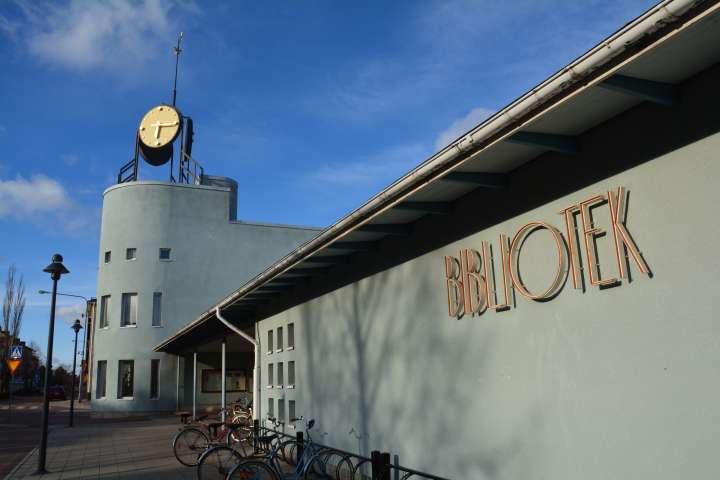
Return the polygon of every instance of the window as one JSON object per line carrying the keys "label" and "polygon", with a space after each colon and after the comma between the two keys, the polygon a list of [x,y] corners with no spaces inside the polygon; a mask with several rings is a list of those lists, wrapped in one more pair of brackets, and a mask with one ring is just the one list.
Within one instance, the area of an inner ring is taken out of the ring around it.
{"label": "window", "polygon": [[267,353],[270,354],[273,352],[273,332],[274,331],[270,330],[268,332],[268,344],[267,349],[268,349]]}
{"label": "window", "polygon": [[100,399],[106,397],[106,388],[107,366],[107,361],[103,360],[99,360],[97,363],[96,382],[96,399]]}
{"label": "window", "polygon": [[274,367],[272,363],[268,365],[268,385],[267,383],[268,388],[272,388],[274,381]]}
{"label": "window", "polygon": [[162,292],[154,292],[153,295],[152,325],[152,326],[157,327],[162,325],[161,321],[162,301]]}
{"label": "window", "polygon": [[169,248],[160,248],[159,251],[159,259],[162,260],[170,260],[171,258],[171,249]]}
{"label": "window", "polygon": [[150,385],[150,399],[159,399],[159,383],[160,363],[160,359],[151,359]]}
{"label": "window", "polygon": [[133,398],[134,371],[134,360],[120,360],[118,364],[118,398]]}
{"label": "window", "polygon": [[274,403],[273,398],[268,398],[268,417],[274,417]]}
{"label": "window", "polygon": [[132,260],[136,258],[136,248],[127,248],[126,251],[126,260]]}
{"label": "window", "polygon": [[288,412],[289,420],[292,421],[297,418],[296,415],[296,404],[295,400],[289,400],[288,403]]}
{"label": "window", "polygon": [[285,421],[285,400],[283,399],[278,399],[278,421],[283,422]]}
{"label": "window", "polygon": [[280,362],[276,365],[278,366],[277,377],[277,386],[281,387],[282,388],[284,381],[284,367],[283,362]]}
{"label": "window", "polygon": [[290,350],[294,349],[294,342],[295,338],[294,333],[294,323],[289,323],[287,327],[288,330],[287,349]]}
{"label": "window", "polygon": [[288,364],[288,377],[287,384],[288,382],[288,387],[293,388],[294,388],[295,382],[295,361],[289,361]]}
{"label": "window", "polygon": [[104,254],[104,263],[110,263],[111,261],[111,251],[105,251]]}
{"label": "window", "polygon": [[283,329],[282,327],[278,327],[277,332],[277,351],[282,351],[283,349]]}
{"label": "window", "polygon": [[99,317],[99,328],[109,328],[108,316],[108,312],[110,301],[110,295],[106,295],[101,297]]}
{"label": "window", "polygon": [[135,326],[137,323],[137,293],[122,293],[121,318],[121,327]]}

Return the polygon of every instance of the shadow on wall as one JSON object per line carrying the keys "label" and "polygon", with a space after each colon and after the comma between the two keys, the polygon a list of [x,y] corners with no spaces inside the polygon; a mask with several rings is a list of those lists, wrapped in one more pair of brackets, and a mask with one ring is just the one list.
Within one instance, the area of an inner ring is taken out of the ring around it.
{"label": "shadow on wall", "polygon": [[[306,304],[301,307],[300,318],[304,329],[303,342],[308,353],[304,381],[307,394],[304,402],[318,422],[318,432],[333,430],[327,439],[316,439],[367,457],[375,449],[397,454],[401,465],[447,476],[446,467],[451,461],[454,474],[470,478],[495,478],[506,464],[520,456],[526,459],[523,473],[515,463],[512,468],[518,475],[528,477],[536,461],[530,460],[542,453],[530,451],[529,444],[536,444],[543,420],[541,405],[529,411],[511,434],[500,441],[482,432],[489,419],[483,411],[482,388],[477,388],[477,379],[489,376],[488,358],[492,353],[494,338],[492,328],[476,335],[449,335],[446,322],[454,322],[460,328],[469,328],[465,322],[479,320],[471,317],[455,320],[440,312],[434,316],[424,299],[436,296],[438,287],[432,280],[438,276],[416,264],[404,264],[400,275],[383,272],[370,281],[359,282],[316,301],[313,310]],[[403,284],[412,285],[412,294],[391,299]],[[469,370],[476,372],[475,378],[458,378],[457,373]],[[478,438],[478,443],[471,444],[461,439]]]}

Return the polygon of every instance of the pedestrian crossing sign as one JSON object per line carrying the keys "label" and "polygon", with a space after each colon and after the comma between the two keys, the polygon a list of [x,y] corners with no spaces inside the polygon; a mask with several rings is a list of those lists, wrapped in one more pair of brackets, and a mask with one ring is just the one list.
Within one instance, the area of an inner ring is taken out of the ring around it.
{"label": "pedestrian crossing sign", "polygon": [[12,346],[11,349],[10,359],[13,360],[22,360],[22,347],[20,346]]}

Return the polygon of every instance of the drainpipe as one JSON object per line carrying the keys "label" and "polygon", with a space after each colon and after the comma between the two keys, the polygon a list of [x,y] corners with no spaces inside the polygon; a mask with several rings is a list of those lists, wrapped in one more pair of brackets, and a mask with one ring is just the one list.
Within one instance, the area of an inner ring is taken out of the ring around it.
{"label": "drainpipe", "polygon": [[197,352],[193,352],[193,393],[192,412],[193,420],[197,418],[196,412],[197,396],[197,356]]}
{"label": "drainpipe", "polygon": [[224,338],[221,344],[221,411],[221,421],[225,422],[226,418],[226,414],[225,410],[226,406],[226,343]]}
{"label": "drainpipe", "polygon": [[232,324],[221,315],[219,307],[215,307],[215,312],[217,319],[228,328],[249,342],[254,345],[254,358],[253,381],[253,418],[257,419],[261,418],[260,411],[260,407],[261,403],[259,385],[260,346],[258,341]]}

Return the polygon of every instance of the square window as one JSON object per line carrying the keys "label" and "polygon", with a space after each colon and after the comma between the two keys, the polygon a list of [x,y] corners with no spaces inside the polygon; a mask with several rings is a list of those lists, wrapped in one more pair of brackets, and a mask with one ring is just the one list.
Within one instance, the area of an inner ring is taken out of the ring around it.
{"label": "square window", "polygon": [[274,403],[273,398],[268,398],[268,417],[273,418],[274,416]]}
{"label": "square window", "polygon": [[274,331],[270,330],[268,332],[268,347],[267,345],[268,352],[266,353],[271,354],[273,351],[273,332]]}
{"label": "square window", "polygon": [[137,323],[137,293],[122,293],[121,316],[121,327],[135,326]]}
{"label": "square window", "polygon": [[295,338],[294,331],[294,323],[289,323],[287,326],[288,331],[287,346],[288,350],[294,349],[294,342]]}
{"label": "square window", "polygon": [[133,398],[134,376],[134,360],[120,360],[118,364],[118,398]]}
{"label": "square window", "polygon": [[283,328],[278,326],[277,331],[277,351],[282,351],[283,349]]}
{"label": "square window", "polygon": [[103,360],[99,360],[97,363],[96,382],[96,398],[99,399],[106,397],[106,388],[107,366],[107,361]]}
{"label": "square window", "polygon": [[288,364],[288,386],[290,386],[294,387],[295,383],[295,361],[289,361]]}
{"label": "square window", "polygon": [[111,261],[111,251],[105,251],[104,254],[104,263],[110,263]]}
{"label": "square window", "polygon": [[159,387],[160,359],[151,359],[150,385],[150,399],[159,399]]}
{"label": "square window", "polygon": [[101,297],[100,306],[99,319],[98,323],[100,328],[109,328],[108,316],[108,312],[110,301],[111,295],[106,295]]}
{"label": "square window", "polygon": [[169,248],[160,248],[159,251],[159,259],[162,260],[170,260],[171,258],[171,249]]}
{"label": "square window", "polygon": [[160,327],[162,325],[161,321],[162,305],[162,292],[154,292],[153,295],[152,325],[152,326],[156,327]]}
{"label": "square window", "polygon": [[268,382],[267,387],[272,387],[274,383],[274,366],[271,362],[269,365],[268,363]]}
{"label": "square window", "polygon": [[126,260],[131,260],[136,259],[136,248],[127,248],[126,251]]}
{"label": "square window", "polygon": [[277,373],[277,386],[281,387],[282,388],[284,381],[284,367],[283,362],[279,362],[277,365],[278,368]]}

